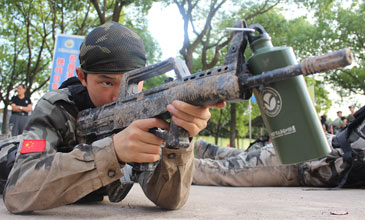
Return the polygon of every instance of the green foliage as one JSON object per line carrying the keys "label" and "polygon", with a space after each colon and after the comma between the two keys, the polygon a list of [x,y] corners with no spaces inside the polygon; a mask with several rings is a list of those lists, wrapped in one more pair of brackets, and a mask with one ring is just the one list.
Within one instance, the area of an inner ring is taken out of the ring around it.
{"label": "green foliage", "polygon": [[329,93],[324,87],[323,81],[322,80],[318,80],[312,77],[305,77],[306,82],[308,87],[313,86],[314,86],[315,102],[315,108],[318,114],[327,113],[327,112],[330,108],[332,106],[332,102],[331,101],[328,97],[329,97]]}
{"label": "green foliage", "polygon": [[[229,128],[230,128],[229,124],[230,120],[230,109],[231,105],[228,103],[226,109],[211,109],[210,111],[212,116],[208,123],[208,125],[206,129],[202,131],[200,135],[211,136],[225,137],[225,138],[229,137],[230,132]],[[236,114],[237,112],[236,119],[236,131],[238,137],[249,137],[249,118],[251,114],[251,119],[255,118],[261,114],[258,107],[257,103],[252,103],[251,109],[251,113],[249,109],[249,101],[242,101],[236,103]],[[257,138],[260,136],[258,128],[254,133],[253,136]]]}
{"label": "green foliage", "polygon": [[346,69],[342,71],[337,71],[332,75],[328,78],[334,83],[334,85],[347,91],[346,95],[350,95],[350,93],[365,94],[365,49],[364,51],[365,45],[365,2],[363,2],[352,6],[347,9],[339,8],[335,15],[336,20],[338,23],[336,30],[332,30],[331,34],[328,38],[333,42],[331,46],[339,49],[342,47],[346,47],[350,48],[353,52],[356,64],[350,69]]}
{"label": "green foliage", "polygon": [[332,84],[334,89],[343,97],[351,96],[351,94],[365,94],[365,72],[363,71],[365,67],[365,52],[364,48],[365,36],[365,1],[345,1],[341,0],[333,1],[323,1],[318,0],[318,2],[322,2],[323,8],[319,7],[312,8],[315,12],[316,27],[317,29],[313,38],[316,42],[315,47],[319,53],[325,53],[347,47],[351,49],[353,53],[355,62],[353,66],[339,70],[333,71],[331,73],[324,76],[325,81]]}
{"label": "green foliage", "polygon": [[154,88],[165,83],[165,80],[169,77],[165,75],[158,75],[160,76],[156,76],[152,78],[145,80],[143,86],[143,91],[153,88]]}

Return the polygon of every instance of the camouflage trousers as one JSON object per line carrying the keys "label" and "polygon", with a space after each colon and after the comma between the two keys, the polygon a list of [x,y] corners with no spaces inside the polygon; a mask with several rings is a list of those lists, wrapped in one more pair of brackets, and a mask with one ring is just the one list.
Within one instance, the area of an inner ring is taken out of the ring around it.
{"label": "camouflage trousers", "polygon": [[[251,147],[249,151],[244,151],[237,149],[217,146],[199,139],[195,144],[195,169],[193,179],[193,184],[202,185],[240,186],[326,186],[328,187],[337,185],[344,170],[342,167],[342,153],[340,149],[335,149],[327,156],[323,158],[303,163],[288,165],[282,165],[279,159],[272,144],[261,147]],[[328,141],[331,142],[331,136]]]}

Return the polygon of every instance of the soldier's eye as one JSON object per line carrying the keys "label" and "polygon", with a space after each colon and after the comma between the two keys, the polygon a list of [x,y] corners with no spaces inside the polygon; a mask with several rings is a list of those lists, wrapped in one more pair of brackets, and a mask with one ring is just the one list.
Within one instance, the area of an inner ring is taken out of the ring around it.
{"label": "soldier's eye", "polygon": [[109,86],[113,85],[112,84],[111,82],[104,82],[104,85]]}

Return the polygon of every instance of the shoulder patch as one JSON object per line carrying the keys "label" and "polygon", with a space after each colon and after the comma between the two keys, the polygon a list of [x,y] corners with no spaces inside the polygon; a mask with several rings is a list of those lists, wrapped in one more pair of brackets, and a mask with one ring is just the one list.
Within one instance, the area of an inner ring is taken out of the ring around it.
{"label": "shoulder patch", "polygon": [[25,139],[24,141],[23,139],[22,147],[20,153],[23,154],[29,153],[44,152],[46,145],[46,140],[44,139],[41,140],[37,139]]}

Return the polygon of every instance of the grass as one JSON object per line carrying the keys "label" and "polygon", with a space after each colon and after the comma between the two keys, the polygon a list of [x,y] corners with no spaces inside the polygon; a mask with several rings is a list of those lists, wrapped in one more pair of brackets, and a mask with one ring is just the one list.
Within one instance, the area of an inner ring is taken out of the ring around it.
{"label": "grass", "polygon": [[[235,147],[244,150],[249,146],[250,142],[250,140],[248,139],[240,139],[239,142],[239,146],[238,146]],[[214,137],[210,136],[197,136],[193,139],[197,140],[198,139],[202,139],[210,143],[214,144],[215,142]],[[230,141],[229,138],[219,138],[218,141],[218,145],[221,146],[229,146]],[[255,140],[251,139],[251,143],[252,142]],[[237,143],[235,144],[237,145]]]}

